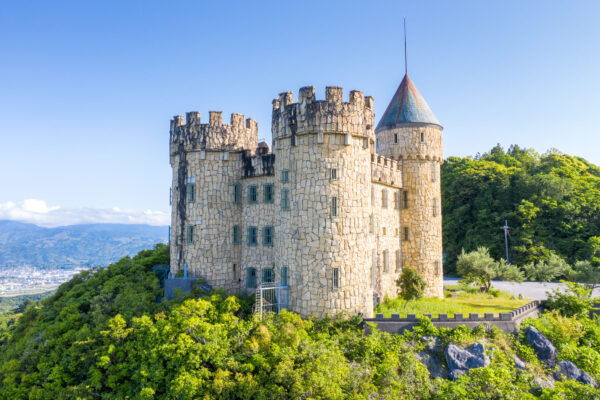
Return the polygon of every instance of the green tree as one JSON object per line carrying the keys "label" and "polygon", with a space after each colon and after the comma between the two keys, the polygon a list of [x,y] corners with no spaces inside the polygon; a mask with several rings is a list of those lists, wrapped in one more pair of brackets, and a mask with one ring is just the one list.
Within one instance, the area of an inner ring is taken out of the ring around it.
{"label": "green tree", "polygon": [[398,294],[405,302],[404,309],[407,306],[409,301],[417,300],[423,296],[426,285],[426,283],[416,269],[409,267],[404,267],[401,274],[396,281],[396,284],[398,288]]}
{"label": "green tree", "polygon": [[551,253],[547,260],[540,260],[526,264],[523,268],[526,279],[535,281],[550,282],[557,278],[562,276],[564,277],[572,275],[571,268],[567,262],[554,253]]}
{"label": "green tree", "polygon": [[457,263],[457,271],[462,277],[464,282],[468,284],[477,283],[485,293],[490,291],[492,279],[499,279],[518,282],[523,280],[523,273],[515,266],[506,264],[505,260],[498,262],[491,257],[487,248],[480,247],[475,251],[467,253],[462,251]]}

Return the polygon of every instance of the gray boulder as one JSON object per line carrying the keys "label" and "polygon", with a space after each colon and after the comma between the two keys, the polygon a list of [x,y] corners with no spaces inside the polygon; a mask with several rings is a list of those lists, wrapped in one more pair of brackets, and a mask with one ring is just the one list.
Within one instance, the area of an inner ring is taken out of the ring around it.
{"label": "gray boulder", "polygon": [[435,355],[433,355],[426,351],[422,351],[416,354],[418,358],[425,366],[430,374],[431,378],[444,378],[445,374],[444,369],[442,364]]}
{"label": "gray boulder", "polygon": [[440,350],[441,346],[441,342],[439,338],[435,336],[424,336],[420,339],[426,344],[426,349],[429,351],[435,351]]}
{"label": "gray boulder", "polygon": [[458,377],[463,375],[467,373],[469,371],[465,370],[458,369],[450,372],[448,376],[449,378],[450,379],[454,381],[454,380],[458,379]]}
{"label": "gray boulder", "polygon": [[450,345],[446,348],[444,353],[448,367],[450,371],[449,376],[451,379],[455,379],[466,372],[471,369],[488,366],[490,363],[489,357],[485,353],[485,348],[483,344],[479,343],[475,343],[469,350],[463,349],[453,344]]}
{"label": "gray boulder", "polygon": [[521,371],[526,369],[526,365],[525,364],[519,357],[515,356],[513,359],[513,361],[517,370],[521,370]]}
{"label": "gray boulder", "polygon": [[571,380],[575,380],[581,383],[596,387],[596,383],[594,379],[580,369],[570,361],[561,361],[557,363],[559,370],[554,372],[554,379],[561,381],[564,379]]}
{"label": "gray boulder", "polygon": [[543,362],[547,367],[552,368],[555,366],[556,362],[557,351],[554,345],[542,334],[534,327],[530,326],[524,329],[526,339],[535,351],[539,360]]}

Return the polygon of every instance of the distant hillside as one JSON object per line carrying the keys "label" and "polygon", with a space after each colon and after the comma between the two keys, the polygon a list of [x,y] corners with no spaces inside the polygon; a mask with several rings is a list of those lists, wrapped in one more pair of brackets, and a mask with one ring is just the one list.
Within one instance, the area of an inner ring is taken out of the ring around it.
{"label": "distant hillside", "polygon": [[12,221],[0,220],[0,266],[9,266],[32,265],[38,266],[99,265],[106,265],[117,260],[125,254],[133,255],[143,249],[150,248],[158,242],[166,243],[168,239],[168,226],[158,226],[118,224],[87,224],[48,228],[41,227],[31,224]]}

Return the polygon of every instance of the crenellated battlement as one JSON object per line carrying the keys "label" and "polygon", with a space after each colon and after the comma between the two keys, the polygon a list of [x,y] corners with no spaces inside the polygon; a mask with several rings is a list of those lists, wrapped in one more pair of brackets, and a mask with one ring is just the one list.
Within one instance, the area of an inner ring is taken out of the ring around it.
{"label": "crenellated battlement", "polygon": [[292,91],[281,93],[278,98],[273,100],[272,125],[272,131],[274,139],[310,133],[335,133],[357,135],[374,139],[374,121],[373,98],[369,96],[365,97],[361,91],[355,90],[349,92],[349,102],[343,102],[343,89],[339,87],[326,87],[325,100],[316,100],[314,85],[300,88],[298,102],[294,104]]}
{"label": "crenellated battlement", "polygon": [[201,112],[187,112],[185,118],[179,114],[170,121],[170,155],[177,154],[181,149],[185,151],[198,150],[249,150],[254,152],[258,145],[258,129],[257,122],[251,118],[245,119],[243,114],[231,113],[230,124],[223,124],[222,111],[209,111],[209,123],[201,123]]}
{"label": "crenellated battlement", "polygon": [[400,188],[402,185],[402,166],[398,161],[376,154],[371,154],[371,178],[372,182],[380,183]]}

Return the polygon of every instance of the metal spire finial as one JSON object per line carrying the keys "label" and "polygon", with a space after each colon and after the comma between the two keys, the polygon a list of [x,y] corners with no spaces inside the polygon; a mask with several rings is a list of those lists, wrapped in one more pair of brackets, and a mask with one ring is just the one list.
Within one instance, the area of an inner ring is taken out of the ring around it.
{"label": "metal spire finial", "polygon": [[406,19],[404,16],[404,46],[405,64],[405,75],[407,75],[407,49],[406,30]]}

